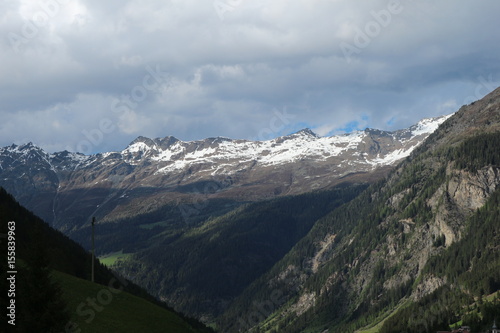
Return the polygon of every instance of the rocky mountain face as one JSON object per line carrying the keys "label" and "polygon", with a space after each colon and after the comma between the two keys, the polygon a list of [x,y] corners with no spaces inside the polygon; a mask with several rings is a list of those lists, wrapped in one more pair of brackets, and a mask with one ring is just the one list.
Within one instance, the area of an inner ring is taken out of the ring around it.
{"label": "rocky mountain face", "polygon": [[318,220],[308,234],[281,260],[268,272],[246,289],[229,307],[219,321],[223,332],[247,331],[264,332],[362,332],[366,329],[378,332],[427,332],[449,329],[448,325],[464,318],[479,324],[482,313],[471,319],[470,306],[483,297],[500,289],[500,240],[498,210],[500,191],[500,88],[476,103],[463,107],[443,124],[383,181],[373,185],[355,199]]}
{"label": "rocky mountain face", "polygon": [[279,196],[303,193],[314,190],[329,188],[339,183],[348,181],[361,182],[375,178],[406,156],[443,122],[447,117],[426,119],[407,129],[394,132],[387,132],[370,129],[340,136],[320,137],[307,129],[288,136],[266,141],[231,140],[226,138],[211,138],[199,141],[184,142],[172,137],[157,139],[139,137],[121,152],[111,152],[88,156],[77,153],[61,152],[50,154],[31,144],[0,148],[0,185],[14,195],[20,202],[57,228],[64,230],[71,230],[87,223],[91,216],[97,216],[102,220],[112,221],[122,217],[146,213],[168,204],[184,207],[183,216],[186,220],[203,205],[197,202],[218,199],[239,202],[255,201]]}

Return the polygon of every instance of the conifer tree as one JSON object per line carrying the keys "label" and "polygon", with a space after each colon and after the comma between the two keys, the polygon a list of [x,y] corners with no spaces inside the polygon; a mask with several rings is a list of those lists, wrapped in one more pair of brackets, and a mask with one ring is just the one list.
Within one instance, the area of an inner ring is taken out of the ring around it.
{"label": "conifer tree", "polygon": [[19,326],[23,332],[38,332],[55,333],[63,332],[66,325],[69,320],[69,314],[65,303],[62,297],[62,292],[60,286],[52,280],[47,254],[42,242],[41,232],[37,234],[26,259],[26,267],[21,270],[19,275],[20,279],[20,316]]}

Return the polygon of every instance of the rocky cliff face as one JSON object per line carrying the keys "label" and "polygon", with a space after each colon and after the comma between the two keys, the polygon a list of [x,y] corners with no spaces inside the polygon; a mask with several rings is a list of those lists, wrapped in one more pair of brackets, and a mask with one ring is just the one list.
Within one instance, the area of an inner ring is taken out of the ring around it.
{"label": "rocky cliff face", "polygon": [[435,229],[434,236],[444,235],[447,246],[461,238],[464,225],[461,222],[469,216],[477,209],[484,205],[493,192],[497,190],[500,183],[500,169],[495,166],[489,166],[475,172],[454,169],[451,162],[446,171],[448,182],[442,185],[436,192],[435,196],[429,200],[429,206],[435,210]]}

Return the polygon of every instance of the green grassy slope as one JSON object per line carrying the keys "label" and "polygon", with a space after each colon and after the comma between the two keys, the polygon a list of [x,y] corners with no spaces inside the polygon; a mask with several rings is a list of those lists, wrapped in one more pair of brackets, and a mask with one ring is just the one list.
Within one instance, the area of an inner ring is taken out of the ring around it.
{"label": "green grassy slope", "polygon": [[[9,332],[13,329],[22,332],[105,332],[214,332],[199,322],[175,312],[131,282],[114,277],[113,272],[96,260],[95,271],[95,283],[90,282],[91,255],[79,245],[51,227],[39,218],[21,206],[4,189],[0,188],[0,251],[6,259],[7,247],[6,237],[8,221],[15,221],[15,247],[16,267],[19,271],[16,281],[16,327],[7,327],[6,312],[0,313],[0,332]],[[1,260],[0,265],[0,291],[7,296],[7,282],[6,278],[7,260]],[[60,328],[69,320],[60,301],[61,297],[67,304],[68,314],[78,327],[67,325],[65,329]],[[0,300],[1,307],[6,308],[7,298],[2,296]],[[125,290],[119,293],[108,288],[110,283],[116,288]],[[63,295],[57,292],[60,283]],[[54,272],[52,278],[47,277],[49,272]],[[56,285],[51,285],[51,280],[55,280]],[[95,299],[95,305],[88,303]]]}
{"label": "green grassy slope", "polygon": [[125,260],[132,254],[127,253],[123,253],[123,250],[115,252],[99,257],[100,258],[98,258],[101,264],[106,265],[104,266],[110,267],[117,263],[117,262],[121,260]]}
{"label": "green grassy slope", "polygon": [[[100,285],[59,272],[53,271],[53,278],[61,285],[63,292],[63,297],[66,301],[71,315],[71,320],[74,324],[74,332],[81,328],[81,333],[111,333],[115,332],[126,333],[146,332],[150,333],[161,332],[191,333],[196,332],[188,324],[175,314],[165,309],[155,305],[145,300],[118,289],[111,290],[106,286]],[[113,280],[112,285],[120,289],[119,280]],[[95,305],[91,302],[95,299]]]}

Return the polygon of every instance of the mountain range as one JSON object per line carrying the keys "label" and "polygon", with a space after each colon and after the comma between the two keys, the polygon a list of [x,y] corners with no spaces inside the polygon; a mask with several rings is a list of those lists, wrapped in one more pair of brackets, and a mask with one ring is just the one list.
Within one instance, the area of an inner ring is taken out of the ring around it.
{"label": "mountain range", "polygon": [[139,137],[121,152],[108,152],[89,156],[65,151],[50,154],[31,143],[0,148],[0,185],[14,195],[17,199],[55,227],[61,230],[72,229],[86,223],[91,216],[97,216],[104,220],[112,220],[124,215],[140,214],[152,210],[152,200],[157,206],[172,203],[184,205],[186,219],[203,204],[196,204],[199,200],[218,199],[241,202],[254,201],[322,189],[326,189],[343,182],[362,182],[373,178],[408,155],[449,116],[426,119],[407,129],[391,132],[369,129],[348,134],[329,137],[319,137],[308,128],[287,136],[267,141],[232,140],[225,138],[210,138],[198,141],[183,142],[173,137],[153,139]]}
{"label": "mountain range", "polygon": [[500,88],[478,101],[463,107],[452,115],[423,120],[408,129],[390,132],[371,129],[330,137],[319,137],[308,129],[268,141],[233,140],[221,137],[187,142],[171,137],[155,139],[139,137],[122,151],[88,155],[66,152],[48,153],[32,144],[0,148],[0,185],[54,227],[89,248],[90,217],[97,217],[96,251],[107,264],[177,310],[197,318],[223,332],[430,332],[449,329],[449,324],[465,322],[478,329],[484,329],[487,321],[500,314],[500,233],[500,189]]}

